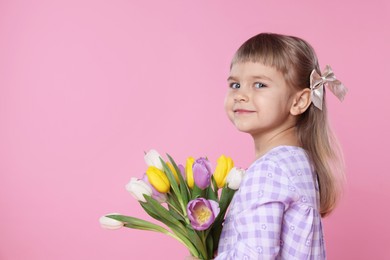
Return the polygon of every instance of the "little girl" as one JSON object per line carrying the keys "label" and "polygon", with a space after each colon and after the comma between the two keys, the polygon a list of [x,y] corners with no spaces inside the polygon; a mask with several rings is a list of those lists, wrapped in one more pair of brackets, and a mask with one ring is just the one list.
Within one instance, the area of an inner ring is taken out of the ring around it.
{"label": "little girl", "polygon": [[225,102],[225,108],[229,118],[239,131],[250,134],[254,141],[256,160],[249,168],[239,190],[235,195],[224,224],[216,259],[326,259],[321,218],[328,215],[334,208],[339,194],[338,177],[343,176],[343,160],[328,125],[325,97],[325,87],[332,91],[341,101],[347,90],[335,77],[329,66],[321,73],[316,55],[312,47],[305,41],[296,37],[275,34],[263,33],[249,39],[238,49],[231,63],[230,75],[228,79],[229,87]]}

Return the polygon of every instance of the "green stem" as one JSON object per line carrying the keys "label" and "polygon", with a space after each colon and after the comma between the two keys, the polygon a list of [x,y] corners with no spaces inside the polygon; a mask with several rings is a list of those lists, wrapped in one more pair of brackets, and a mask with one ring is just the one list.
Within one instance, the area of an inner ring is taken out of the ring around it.
{"label": "green stem", "polygon": [[[162,233],[172,237],[181,243],[186,246],[193,256],[198,257],[200,256],[198,251],[197,249],[189,239],[188,237],[177,232],[173,233],[162,227],[151,222],[136,218],[128,216],[120,215],[108,215],[107,217],[123,222],[125,227],[135,229],[153,231]],[[175,231],[175,230],[180,227],[176,227],[171,231]]]}
{"label": "green stem", "polygon": [[208,258],[207,249],[206,238],[205,233],[204,231],[200,231],[200,238],[202,242],[202,246],[201,251],[202,253],[206,260]]}
{"label": "green stem", "polygon": [[166,202],[167,204],[176,211],[179,215],[183,217],[183,219],[184,219],[187,217],[183,215],[181,211],[176,208],[173,204],[168,202],[167,200]]}
{"label": "green stem", "polygon": [[[186,206],[184,205],[182,200],[180,194],[178,194],[172,193],[174,194],[169,193],[169,197],[174,200],[174,202],[180,206],[182,210],[182,214],[180,214],[185,220],[187,215],[186,210]],[[179,210],[176,207],[172,207],[178,212],[179,214]],[[172,205],[172,204],[167,202],[171,207]]]}
{"label": "green stem", "polygon": [[[183,202],[181,198],[179,201],[180,206],[181,204],[182,211],[184,215],[184,219],[188,220],[185,218],[187,217],[187,212],[186,207]],[[180,194],[177,195],[180,196]],[[186,222],[190,223],[188,221]]]}

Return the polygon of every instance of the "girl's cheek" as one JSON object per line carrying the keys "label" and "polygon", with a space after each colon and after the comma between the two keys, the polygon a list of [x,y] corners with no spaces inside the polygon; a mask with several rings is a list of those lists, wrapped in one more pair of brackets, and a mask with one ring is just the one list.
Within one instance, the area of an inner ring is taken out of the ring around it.
{"label": "girl's cheek", "polygon": [[227,115],[227,117],[232,123],[234,120],[234,115],[233,108],[234,100],[229,98],[230,97],[226,97],[225,100],[224,106],[226,115]]}
{"label": "girl's cheek", "polygon": [[232,109],[232,105],[233,101],[231,95],[232,94],[227,93],[224,100],[224,104],[225,112],[228,113],[230,113],[228,112]]}

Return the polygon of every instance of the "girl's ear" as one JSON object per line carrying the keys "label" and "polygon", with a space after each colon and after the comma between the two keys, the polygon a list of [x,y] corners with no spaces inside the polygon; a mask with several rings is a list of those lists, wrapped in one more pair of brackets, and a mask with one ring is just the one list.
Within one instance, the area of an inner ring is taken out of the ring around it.
{"label": "girl's ear", "polygon": [[294,97],[292,105],[290,109],[290,113],[293,115],[299,115],[303,113],[307,110],[311,103],[311,90],[308,88],[306,88],[296,93]]}

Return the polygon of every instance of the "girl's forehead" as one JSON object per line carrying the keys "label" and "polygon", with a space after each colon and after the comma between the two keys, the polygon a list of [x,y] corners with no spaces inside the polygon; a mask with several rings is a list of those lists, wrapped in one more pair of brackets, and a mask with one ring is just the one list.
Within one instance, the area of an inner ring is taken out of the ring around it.
{"label": "girl's forehead", "polygon": [[230,76],[243,77],[257,77],[262,76],[270,78],[276,78],[283,77],[282,73],[280,72],[275,68],[271,66],[269,66],[259,62],[252,62],[248,61],[250,62],[240,62],[232,64],[230,71]]}

